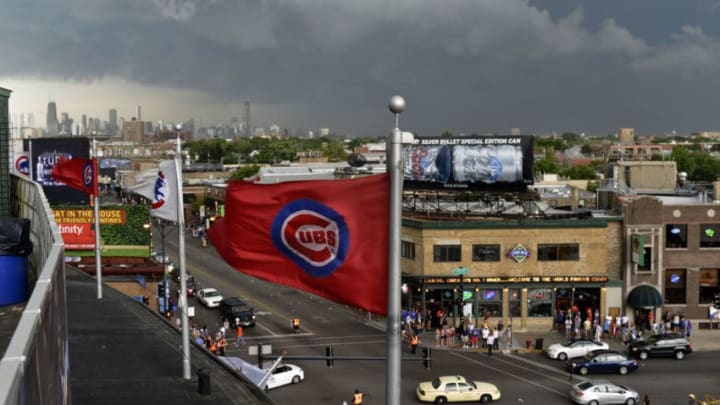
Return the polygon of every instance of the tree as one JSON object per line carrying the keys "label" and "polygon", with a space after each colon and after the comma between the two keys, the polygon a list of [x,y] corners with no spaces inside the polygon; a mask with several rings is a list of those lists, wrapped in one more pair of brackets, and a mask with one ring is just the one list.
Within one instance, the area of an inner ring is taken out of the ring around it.
{"label": "tree", "polygon": [[599,186],[599,181],[597,180],[588,180],[586,187],[586,190],[590,192],[596,192]]}
{"label": "tree", "polygon": [[257,174],[262,166],[255,164],[250,165],[242,166],[237,169],[233,172],[229,178],[229,180],[242,180],[253,176]]}

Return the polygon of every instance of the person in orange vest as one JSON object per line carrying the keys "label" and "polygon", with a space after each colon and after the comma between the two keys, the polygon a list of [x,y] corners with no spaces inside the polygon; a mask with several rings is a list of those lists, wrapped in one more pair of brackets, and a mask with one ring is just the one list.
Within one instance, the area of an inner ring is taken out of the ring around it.
{"label": "person in orange vest", "polygon": [[212,338],[210,338],[210,349],[211,353],[216,354],[218,349],[216,340]]}
{"label": "person in orange vest", "polygon": [[225,356],[225,348],[227,343],[226,340],[225,336],[223,335],[218,341],[218,355],[223,356]]}
{"label": "person in orange vest", "polygon": [[413,335],[410,339],[410,344],[411,354],[416,354],[416,349],[419,343],[419,338],[417,334],[413,334]]}
{"label": "person in orange vest", "polygon": [[300,321],[298,317],[294,317],[292,320],[292,325],[293,331],[294,333],[299,330],[300,326]]}
{"label": "person in orange vest", "polygon": [[363,401],[364,394],[357,389],[356,388],[352,401],[352,405],[362,405]]}
{"label": "person in orange vest", "polygon": [[245,342],[243,335],[243,330],[242,326],[238,324],[237,326],[236,333],[236,341],[235,345],[238,346],[241,344],[244,344]]}

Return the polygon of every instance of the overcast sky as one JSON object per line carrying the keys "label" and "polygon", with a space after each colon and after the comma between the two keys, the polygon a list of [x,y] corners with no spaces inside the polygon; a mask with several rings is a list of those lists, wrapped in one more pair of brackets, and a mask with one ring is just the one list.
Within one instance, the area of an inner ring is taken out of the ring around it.
{"label": "overcast sky", "polygon": [[455,133],[507,133],[515,126],[524,133],[577,132],[608,135],[621,127],[634,127],[637,134],[720,130],[720,0],[310,0],[4,0],[0,17],[0,87],[12,89],[11,114],[35,112],[36,120],[44,125],[47,102],[54,99],[60,112],[68,112],[78,121],[82,113],[107,120],[110,107],[129,120],[138,104],[142,105],[143,119],[173,121],[194,117],[206,125],[243,116],[242,102],[251,100],[253,125],[266,127],[273,123],[285,128],[329,128],[333,131],[358,135],[385,135],[394,124],[386,105],[393,94],[404,95],[408,107],[399,119],[402,129],[430,136],[449,130]]}

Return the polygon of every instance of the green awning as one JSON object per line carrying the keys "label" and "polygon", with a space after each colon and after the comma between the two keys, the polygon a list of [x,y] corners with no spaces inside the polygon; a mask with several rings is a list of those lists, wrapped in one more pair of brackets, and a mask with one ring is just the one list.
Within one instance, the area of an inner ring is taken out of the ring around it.
{"label": "green awning", "polygon": [[627,298],[627,301],[629,305],[635,308],[651,308],[658,307],[663,305],[663,301],[662,297],[655,287],[648,285],[641,285],[632,289]]}

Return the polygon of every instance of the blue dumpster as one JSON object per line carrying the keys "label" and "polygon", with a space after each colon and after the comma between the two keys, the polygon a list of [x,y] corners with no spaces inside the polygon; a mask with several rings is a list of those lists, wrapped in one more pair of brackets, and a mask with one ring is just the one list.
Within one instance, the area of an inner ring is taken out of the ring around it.
{"label": "blue dumpster", "polygon": [[15,304],[26,300],[28,296],[28,256],[32,251],[32,244],[29,238],[30,230],[30,220],[18,218],[0,218],[0,307]]}

